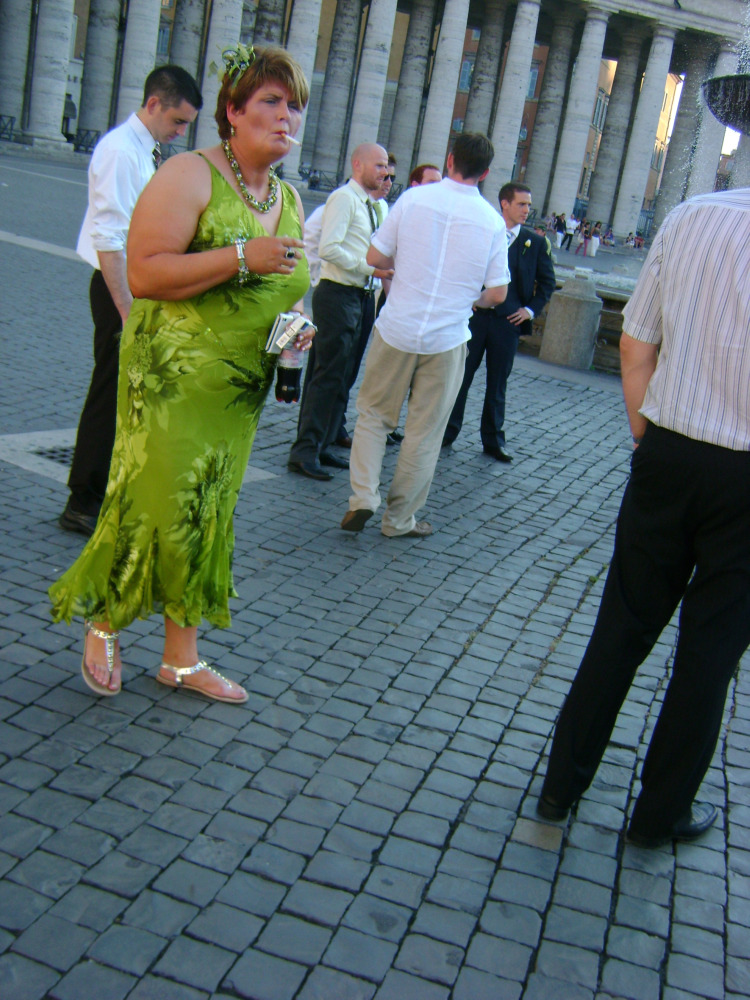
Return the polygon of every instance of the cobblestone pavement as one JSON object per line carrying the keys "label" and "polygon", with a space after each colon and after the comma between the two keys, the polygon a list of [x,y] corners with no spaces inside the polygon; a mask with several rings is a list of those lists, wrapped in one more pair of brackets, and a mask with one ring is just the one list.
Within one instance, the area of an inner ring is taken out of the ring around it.
{"label": "cobblestone pavement", "polygon": [[[89,375],[88,269],[70,257],[86,193],[82,169],[0,156],[0,266],[3,274],[0,519],[0,997],[4,1000],[192,1000],[246,996],[258,1000],[542,1000],[738,998],[750,995],[750,691],[747,672],[730,689],[724,733],[702,793],[722,808],[722,820],[698,843],[644,852],[623,842],[643,751],[662,697],[676,633],[670,625],[639,673],[595,782],[568,824],[542,824],[533,813],[554,721],[590,631],[611,550],[614,519],[628,467],[628,441],[617,379],[563,371],[520,357],[510,388],[509,446],[516,461],[503,467],[481,455],[478,438],[480,384],[471,394],[464,434],[440,460],[425,514],[437,530],[427,539],[386,539],[373,523],[354,537],[337,528],[349,494],[344,472],[324,485],[287,474],[285,463],[297,409],[268,401],[236,519],[234,627],[206,633],[202,652],[251,691],[243,707],[213,704],[154,683],[161,643],[158,620],[135,623],[124,638],[124,692],[110,700],[92,698],[80,679],[81,630],[50,624],[45,590],[82,546],[55,523],[65,499],[65,459]],[[390,448],[384,466],[387,481],[397,456]]]}

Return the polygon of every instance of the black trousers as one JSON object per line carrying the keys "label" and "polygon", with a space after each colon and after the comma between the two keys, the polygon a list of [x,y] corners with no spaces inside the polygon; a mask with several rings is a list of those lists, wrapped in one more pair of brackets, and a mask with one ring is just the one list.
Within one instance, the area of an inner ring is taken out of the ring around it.
{"label": "black trousers", "polygon": [[644,836],[662,836],[688,811],[710,763],[718,739],[727,688],[741,656],[750,643],[750,452],[739,452],[700,442],[651,425],[633,456],[631,477],[625,491],[618,519],[614,553],[593,633],[557,723],[543,792],[565,805],[576,800],[592,781],[638,666],[644,661],[680,601],[679,632],[671,677],[642,769],[641,788],[630,826]]}
{"label": "black trousers", "polygon": [[316,461],[321,451],[325,451],[337,438],[348,396],[349,380],[361,327],[362,315],[366,294],[363,288],[344,285],[322,278],[313,293],[313,316],[318,329],[309,355],[300,409],[297,439],[290,450],[290,461]]}
{"label": "black trousers", "polygon": [[[573,233],[566,232],[562,239],[560,249],[565,249],[570,250],[572,243]],[[566,242],[567,244],[567,249],[566,246]]]}
{"label": "black trousers", "polygon": [[457,438],[462,426],[469,388],[485,354],[487,359],[487,379],[485,396],[480,425],[480,435],[483,447],[490,448],[505,447],[504,425],[507,381],[512,370],[519,339],[519,329],[494,311],[481,309],[474,312],[470,321],[471,338],[468,347],[464,378],[444,435],[444,442],[451,443]]}
{"label": "black trousers", "polygon": [[106,488],[115,433],[119,353],[122,320],[100,270],[95,270],[90,281],[90,304],[94,327],[94,367],[88,392],[80,418],[71,468],[68,481],[72,506],[81,512],[94,515],[98,514]]}
{"label": "black trousers", "polygon": [[[337,438],[347,437],[346,416],[350,394],[358,375],[363,357],[366,350],[376,315],[375,310],[375,297],[372,293],[364,297],[360,331],[353,357],[347,390],[347,395],[340,424],[337,433]],[[381,294],[378,312],[383,299]]]}

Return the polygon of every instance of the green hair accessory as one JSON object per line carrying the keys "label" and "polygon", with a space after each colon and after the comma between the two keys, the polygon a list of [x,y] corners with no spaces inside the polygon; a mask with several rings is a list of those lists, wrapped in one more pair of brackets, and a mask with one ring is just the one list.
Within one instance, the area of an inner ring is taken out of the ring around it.
{"label": "green hair accessory", "polygon": [[218,75],[219,81],[223,83],[225,76],[229,76],[231,83],[231,90],[233,90],[244,73],[254,61],[256,57],[252,44],[249,48],[238,42],[236,48],[225,48],[221,54],[224,65],[220,68],[213,60],[209,65],[209,73]]}

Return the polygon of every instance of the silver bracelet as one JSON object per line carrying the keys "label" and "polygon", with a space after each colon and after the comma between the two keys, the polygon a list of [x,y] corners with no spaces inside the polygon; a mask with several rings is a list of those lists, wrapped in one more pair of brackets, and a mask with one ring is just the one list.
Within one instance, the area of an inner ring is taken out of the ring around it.
{"label": "silver bracelet", "polygon": [[249,278],[251,273],[248,268],[245,258],[244,251],[246,241],[239,236],[234,242],[237,254],[238,262],[238,283],[243,286]]}

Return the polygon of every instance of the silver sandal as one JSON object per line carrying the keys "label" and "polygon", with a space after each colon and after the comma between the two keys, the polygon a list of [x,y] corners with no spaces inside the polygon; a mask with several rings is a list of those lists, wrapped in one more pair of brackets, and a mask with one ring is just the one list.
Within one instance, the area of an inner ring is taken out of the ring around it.
{"label": "silver sandal", "polygon": [[[106,647],[107,670],[111,678],[114,668],[114,662],[116,643],[120,635],[119,631],[107,632],[96,627],[89,620],[84,620],[85,637],[89,633],[105,641]],[[92,674],[86,664],[86,646],[84,637],[84,650],[81,667],[82,677],[87,686],[96,693],[106,697],[113,696],[119,693],[121,689],[121,684],[115,690],[98,682]]]}
{"label": "silver sandal", "polygon": [[[178,668],[162,662],[160,669],[169,671],[173,675],[170,680],[158,673],[156,678],[158,682],[173,688],[181,688],[199,693],[208,699],[226,703],[237,704],[245,702],[249,697],[247,691],[239,685],[227,678],[204,661],[200,661],[192,667]],[[198,684],[186,683],[184,679],[202,671],[207,671],[213,674],[226,684],[233,685],[241,694],[235,698],[211,693]]]}

